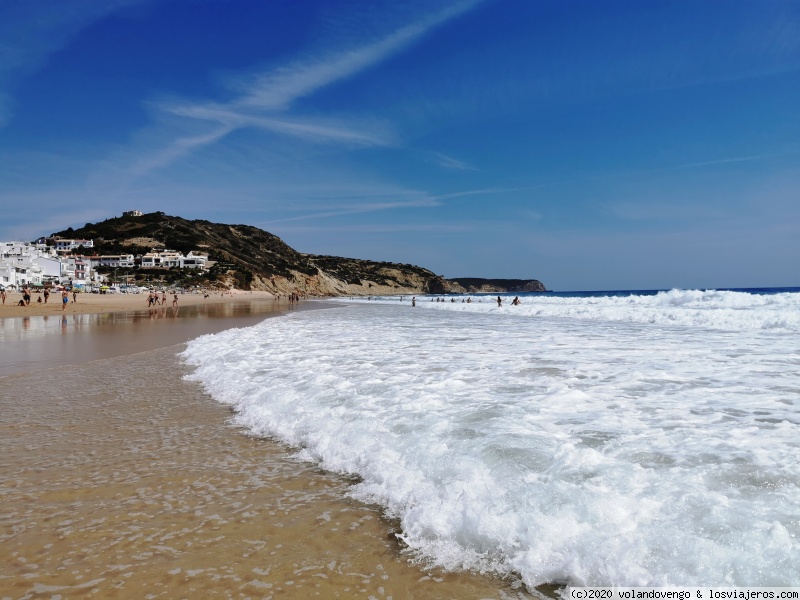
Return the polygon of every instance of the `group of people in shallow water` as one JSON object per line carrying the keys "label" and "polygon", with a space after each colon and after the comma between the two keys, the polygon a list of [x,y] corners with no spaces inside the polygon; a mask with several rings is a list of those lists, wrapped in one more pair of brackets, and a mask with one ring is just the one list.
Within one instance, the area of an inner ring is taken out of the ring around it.
{"label": "group of people in shallow water", "polygon": [[[148,307],[159,306],[157,305],[166,306],[167,302],[167,297],[166,292],[162,291],[161,293],[151,290],[148,296]],[[178,294],[174,292],[172,306],[177,308],[178,302]]]}
{"label": "group of people in shallow water", "polygon": [[[27,285],[22,288],[22,298],[18,301],[17,306],[30,306],[32,294],[30,289]],[[47,304],[51,294],[49,286],[43,290],[42,294],[38,296],[37,303],[42,303]],[[64,310],[69,301],[69,290],[65,289],[61,289],[62,305],[62,310]],[[2,305],[5,305],[7,298],[7,294],[5,290],[0,290],[0,301],[2,301]],[[77,290],[72,290],[73,299],[73,303],[77,303]]]}
{"label": "group of people in shallow water", "polygon": [[[515,296],[511,303],[514,306],[522,304],[518,296]],[[446,302],[445,298],[436,297],[435,299],[431,297],[431,302]],[[502,307],[502,297],[498,296],[496,300],[498,307]],[[462,298],[461,303],[472,303],[471,297],[468,297],[465,299]],[[456,302],[456,298],[451,298],[450,300],[451,304]],[[415,297],[412,300],[412,306],[415,306]],[[478,302],[482,302],[482,299],[478,299]]]}

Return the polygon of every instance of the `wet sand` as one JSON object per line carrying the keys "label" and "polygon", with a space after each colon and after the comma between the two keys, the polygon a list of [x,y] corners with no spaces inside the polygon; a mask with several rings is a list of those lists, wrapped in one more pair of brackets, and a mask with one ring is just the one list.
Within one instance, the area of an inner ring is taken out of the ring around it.
{"label": "wet sand", "polygon": [[[188,369],[176,358],[183,344],[32,372],[21,370],[0,379],[0,542],[5,560],[0,565],[0,598],[60,597],[145,598],[530,598],[508,583],[473,573],[446,574],[412,565],[395,538],[395,525],[382,519],[379,509],[347,499],[349,480],[293,458],[291,450],[273,441],[249,437],[228,423],[230,411],[207,396],[198,384],[181,379]],[[178,320],[146,318],[118,323],[124,331],[142,329],[153,349],[178,334],[191,335],[212,319],[193,318],[185,329]],[[14,343],[42,344],[80,330],[19,335]],[[115,337],[113,324],[91,323],[82,347],[96,346],[100,338],[92,333],[109,326],[109,341]],[[236,318],[220,320],[220,328],[233,324]],[[242,317],[260,320],[264,314]]]}
{"label": "wet sand", "polygon": [[[31,303],[27,306],[17,305],[23,297],[22,292],[6,292],[7,298],[4,304],[0,305],[0,318],[49,315],[54,316],[81,314],[107,313],[148,309],[148,294],[108,294],[78,293],[75,301],[72,294],[68,295],[68,304],[63,308],[60,292],[52,293],[47,303],[37,302],[37,298],[44,296],[38,292],[32,294]],[[219,292],[210,292],[207,298],[202,294],[178,294],[178,307],[237,302],[255,300],[273,300],[274,296],[267,292],[234,290],[223,294]],[[167,294],[166,305],[157,305],[156,308],[173,307],[173,295]]]}
{"label": "wet sand", "polygon": [[266,317],[320,305],[315,303],[290,304],[283,300],[266,297],[260,300],[232,300],[224,302],[199,303],[190,306],[143,308],[119,312],[79,314],[62,314],[0,319],[0,343],[3,349],[3,358],[0,362],[0,376],[137,353],[184,342],[204,334],[217,332],[224,329],[254,325]]}

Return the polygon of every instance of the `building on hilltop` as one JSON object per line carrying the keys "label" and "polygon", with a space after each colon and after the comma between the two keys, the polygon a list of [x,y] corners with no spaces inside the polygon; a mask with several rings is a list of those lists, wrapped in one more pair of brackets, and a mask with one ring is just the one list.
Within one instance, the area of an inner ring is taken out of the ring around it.
{"label": "building on hilltop", "polygon": [[143,216],[143,212],[138,210],[133,210],[129,211],[124,211],[122,214],[123,217],[138,217]]}

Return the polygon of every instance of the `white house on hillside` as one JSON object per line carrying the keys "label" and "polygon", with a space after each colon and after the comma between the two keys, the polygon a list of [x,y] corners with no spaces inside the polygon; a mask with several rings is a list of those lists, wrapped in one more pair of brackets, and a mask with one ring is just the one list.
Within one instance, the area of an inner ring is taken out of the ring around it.
{"label": "white house on hillside", "polygon": [[68,252],[81,246],[85,248],[94,248],[93,240],[73,239],[54,239],[55,248],[57,252]]}
{"label": "white house on hillside", "polygon": [[98,261],[99,266],[102,266],[116,268],[133,268],[135,265],[135,260],[133,254],[125,254],[121,255],[102,255],[98,257],[92,257]]}
{"label": "white house on hillside", "polygon": [[186,256],[179,259],[179,266],[182,268],[186,268],[205,269],[208,258],[206,254],[196,254],[190,251]]}

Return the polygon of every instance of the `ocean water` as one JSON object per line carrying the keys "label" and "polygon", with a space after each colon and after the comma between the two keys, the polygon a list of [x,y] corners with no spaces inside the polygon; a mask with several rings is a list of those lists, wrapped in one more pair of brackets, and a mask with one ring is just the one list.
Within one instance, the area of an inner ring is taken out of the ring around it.
{"label": "ocean water", "polygon": [[215,399],[234,407],[237,422],[257,435],[274,437],[298,449],[299,455],[334,471],[359,475],[350,492],[357,499],[382,505],[387,515],[400,520],[403,542],[422,560],[451,569],[475,569],[519,576],[530,588],[545,583],[584,585],[796,585],[800,578],[800,291],[672,291],[665,292],[521,295],[522,306],[497,305],[493,296],[472,296],[473,302],[434,302],[422,296],[412,308],[409,297],[342,302],[341,308],[303,312],[192,340],[182,358],[195,369],[189,377],[202,383]]}

